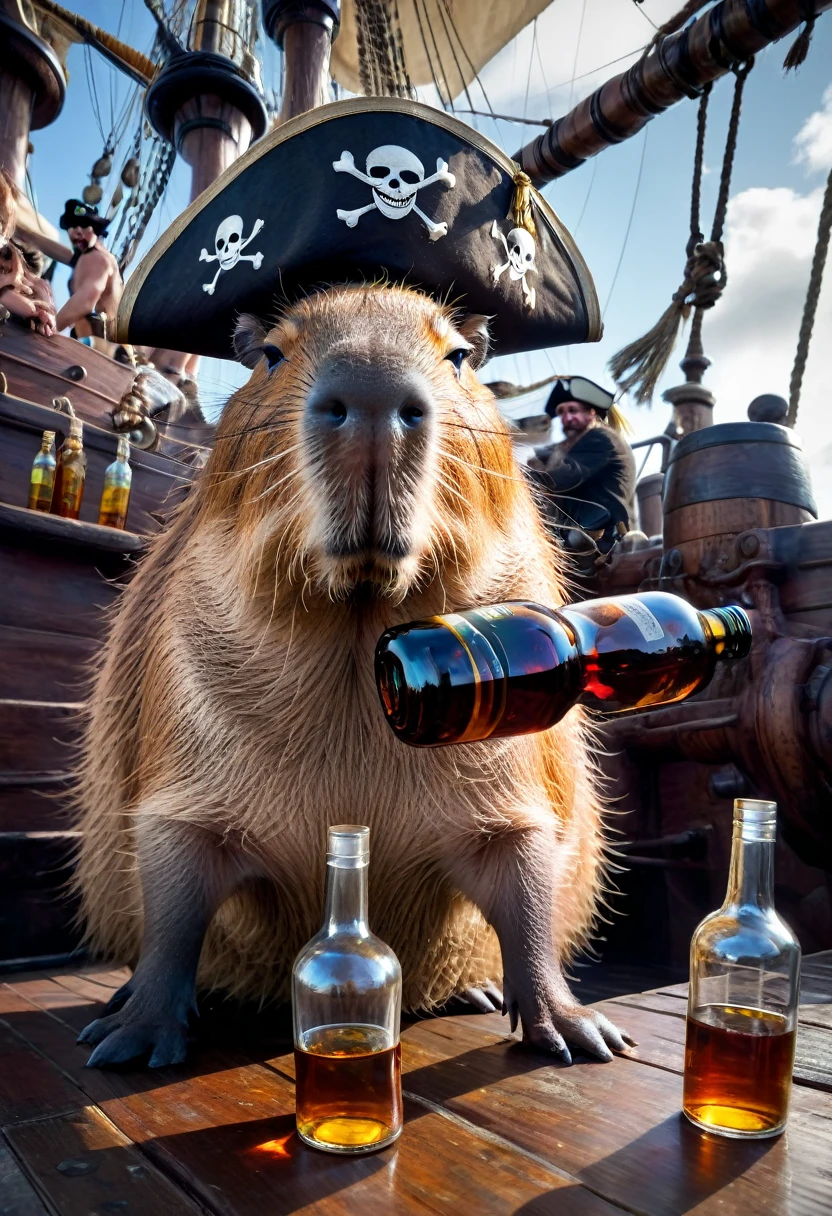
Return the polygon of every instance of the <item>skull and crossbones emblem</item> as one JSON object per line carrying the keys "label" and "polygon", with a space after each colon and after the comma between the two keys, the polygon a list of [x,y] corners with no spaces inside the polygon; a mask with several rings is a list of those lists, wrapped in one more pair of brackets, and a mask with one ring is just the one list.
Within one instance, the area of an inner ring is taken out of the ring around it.
{"label": "skull and crossbones emblem", "polygon": [[495,219],[492,224],[491,235],[494,239],[498,239],[502,242],[507,259],[504,264],[493,267],[493,279],[497,283],[507,269],[511,281],[521,281],[526,303],[531,310],[535,309],[536,291],[526,282],[526,274],[538,273],[535,264],[536,249],[534,240],[530,233],[523,228],[517,227],[510,230],[507,237],[503,235]]}
{"label": "skull and crossbones emblem", "polygon": [[217,228],[215,239],[215,253],[210,255],[205,247],[201,251],[199,260],[209,262],[218,261],[218,266],[214,279],[209,283],[203,285],[203,289],[208,295],[213,295],[219,277],[222,272],[231,270],[241,261],[250,261],[254,269],[260,269],[264,254],[260,252],[250,255],[241,253],[264,226],[264,220],[257,219],[248,238],[243,241],[242,234],[244,225],[242,217],[238,215],[232,215],[223,220]]}
{"label": "skull and crossbones emblem", "polygon": [[435,173],[426,177],[424,165],[414,153],[399,145],[385,145],[373,149],[366,158],[366,173],[357,168],[352,153],[345,150],[333,165],[334,171],[350,174],[372,188],[373,202],[356,210],[337,209],[337,216],[351,228],[356,226],[361,216],[376,208],[385,218],[399,220],[414,211],[429,231],[431,241],[447,235],[447,222],[434,223],[416,204],[417,192],[441,180],[452,189],[456,181],[445,160],[437,158]]}

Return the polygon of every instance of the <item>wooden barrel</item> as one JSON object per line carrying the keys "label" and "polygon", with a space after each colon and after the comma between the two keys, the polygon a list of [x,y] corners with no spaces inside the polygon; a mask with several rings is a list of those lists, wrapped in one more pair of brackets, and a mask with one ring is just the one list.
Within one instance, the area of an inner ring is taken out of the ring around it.
{"label": "wooden barrel", "polygon": [[746,530],[804,523],[818,517],[799,438],[791,429],[764,421],[716,424],[684,436],[674,448],[666,473],[663,497],[665,551],[678,549],[682,559],[680,568],[691,574],[717,560],[726,543]]}

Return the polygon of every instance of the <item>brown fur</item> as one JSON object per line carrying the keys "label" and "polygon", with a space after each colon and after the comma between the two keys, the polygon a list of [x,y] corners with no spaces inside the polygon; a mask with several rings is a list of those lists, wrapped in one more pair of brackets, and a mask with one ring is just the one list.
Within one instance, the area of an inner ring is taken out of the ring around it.
{"label": "brown fur", "polygon": [[[480,914],[448,881],[448,859],[466,853],[474,870],[486,852],[543,826],[559,840],[555,938],[562,959],[585,940],[597,901],[602,856],[601,813],[580,710],[545,734],[435,750],[410,749],[397,741],[383,720],[373,676],[374,642],[390,624],[470,605],[525,598],[545,603],[562,603],[561,579],[529,490],[514,460],[510,435],[489,394],[466,363],[458,381],[445,355],[474,330],[419,292],[386,286],[332,289],[297,304],[267,337],[287,358],[270,376],[263,361],[225,409],[209,463],[167,530],[156,539],[120,602],[93,695],[80,786],[84,835],[77,874],[90,941],[96,949],[123,963],[136,964],[142,937],[142,900],[136,858],[136,814],[209,828],[218,847],[249,859],[254,876],[224,904],[207,932],[198,984],[248,997],[286,999],[292,961],[321,919],[326,826],[337,822],[361,822],[371,827],[370,910],[372,927],[402,960],[405,1005],[432,1008],[466,987],[499,978],[501,967],[495,936]],[[438,426],[417,470],[391,453],[389,531],[410,534],[410,554],[399,563],[324,556],[336,514],[358,494],[348,469],[317,466],[301,431],[303,405],[320,359],[338,347],[367,360],[415,366],[427,380],[437,406]]]}

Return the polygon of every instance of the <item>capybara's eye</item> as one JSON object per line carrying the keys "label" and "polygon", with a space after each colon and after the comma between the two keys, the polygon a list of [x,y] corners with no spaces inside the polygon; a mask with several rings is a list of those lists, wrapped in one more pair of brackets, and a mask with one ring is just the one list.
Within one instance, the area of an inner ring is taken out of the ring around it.
{"label": "capybara's eye", "polygon": [[471,353],[469,348],[457,348],[449,353],[446,357],[448,361],[450,361],[454,367],[458,378],[460,375],[462,366],[465,360]]}
{"label": "capybara's eye", "polygon": [[271,344],[265,344],[261,349],[266,360],[269,371],[273,370],[285,358],[282,352],[275,346]]}

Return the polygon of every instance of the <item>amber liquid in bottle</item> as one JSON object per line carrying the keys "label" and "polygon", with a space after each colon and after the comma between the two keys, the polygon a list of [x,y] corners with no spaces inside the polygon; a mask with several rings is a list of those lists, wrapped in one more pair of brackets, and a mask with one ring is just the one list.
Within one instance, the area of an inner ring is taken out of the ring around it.
{"label": "amber liquid in bottle", "polygon": [[61,448],[58,459],[54,489],[50,513],[66,518],[78,520],[84,492],[87,462],[86,454],[83,449],[83,422],[73,417],[70,422],[70,433]]}
{"label": "amber liquid in bottle", "polygon": [[697,1011],[697,1017],[688,1017],[685,1065],[685,1110],[699,1125],[713,1125],[738,1132],[762,1133],[775,1131],[784,1124],[788,1110],[796,1035],[782,1015],[753,1008],[718,1006]]}
{"label": "amber liquid in bottle", "polygon": [[387,1047],[388,1035],[381,1027],[349,1025],[319,1028],[305,1034],[303,1048],[295,1048],[296,1080],[296,1116],[298,1129],[305,1140],[350,1149],[370,1148],[390,1140],[401,1125],[401,1046]]}
{"label": "amber liquid in bottle", "polygon": [[51,509],[56,475],[55,431],[43,431],[42,446],[33,463],[30,482],[28,509],[48,513]]}
{"label": "amber liquid in bottle", "polygon": [[500,604],[439,616],[391,628],[380,638],[376,651],[376,680],[389,725],[402,741],[422,747],[522,734],[551,728],[578,701],[595,709],[612,712],[680,701],[709,683],[718,660],[747,655],[751,638],[750,622],[742,609],[732,607],[699,612],[679,597],[658,592],[577,603],[558,610],[523,602]]}
{"label": "amber liquid in bottle", "polygon": [[128,462],[129,456],[129,441],[123,435],[118,441],[116,460],[105,469],[104,484],[98,520],[99,525],[108,526],[120,529],[125,529],[129,502],[132,473]]}
{"label": "amber liquid in bottle", "polygon": [[736,1138],[759,1138],[778,1134],[786,1126],[796,1040],[800,948],[789,928],[777,915],[773,906],[776,804],[743,798],[735,801],[733,846],[728,888],[724,904],[698,926],[691,943],[691,974],[688,1001],[683,1103],[684,1114],[701,1129]]}

